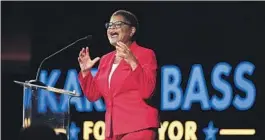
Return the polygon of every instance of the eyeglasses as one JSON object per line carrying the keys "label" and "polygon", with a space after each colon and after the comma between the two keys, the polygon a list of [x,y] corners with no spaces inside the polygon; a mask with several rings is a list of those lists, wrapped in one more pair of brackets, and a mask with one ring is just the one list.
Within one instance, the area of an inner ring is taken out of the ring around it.
{"label": "eyeglasses", "polygon": [[105,24],[106,29],[108,29],[113,28],[111,29],[116,28],[121,28],[122,25],[130,25],[132,24],[128,23],[122,21],[118,21],[116,22],[112,23],[114,22],[109,22]]}

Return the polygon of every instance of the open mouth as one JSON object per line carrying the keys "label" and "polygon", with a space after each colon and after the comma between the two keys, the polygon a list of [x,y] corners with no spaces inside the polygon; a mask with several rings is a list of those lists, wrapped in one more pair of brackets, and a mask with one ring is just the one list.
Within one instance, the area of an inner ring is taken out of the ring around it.
{"label": "open mouth", "polygon": [[111,34],[110,32],[110,37],[113,38],[117,38],[119,34],[116,32],[112,32]]}

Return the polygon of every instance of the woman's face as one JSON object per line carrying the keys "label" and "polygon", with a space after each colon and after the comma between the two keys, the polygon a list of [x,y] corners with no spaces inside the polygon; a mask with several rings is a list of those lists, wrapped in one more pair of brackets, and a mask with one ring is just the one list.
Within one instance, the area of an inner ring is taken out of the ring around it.
{"label": "woman's face", "polygon": [[113,16],[112,16],[107,26],[107,34],[109,41],[111,45],[115,46],[118,41],[120,41],[124,43],[126,43],[131,40],[132,37],[135,31],[133,28],[135,27],[131,27],[129,22],[127,22],[123,16],[119,15],[115,15]]}

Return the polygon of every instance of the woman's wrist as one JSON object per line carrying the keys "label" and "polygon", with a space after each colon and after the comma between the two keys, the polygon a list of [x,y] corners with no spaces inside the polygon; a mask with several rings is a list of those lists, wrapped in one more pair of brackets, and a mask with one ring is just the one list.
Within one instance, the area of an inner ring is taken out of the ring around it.
{"label": "woman's wrist", "polygon": [[138,62],[136,58],[133,59],[128,62],[130,65],[133,71],[134,70],[135,70],[138,64]]}
{"label": "woman's wrist", "polygon": [[84,69],[86,70],[81,70],[81,73],[83,77],[84,77],[88,74],[90,69]]}

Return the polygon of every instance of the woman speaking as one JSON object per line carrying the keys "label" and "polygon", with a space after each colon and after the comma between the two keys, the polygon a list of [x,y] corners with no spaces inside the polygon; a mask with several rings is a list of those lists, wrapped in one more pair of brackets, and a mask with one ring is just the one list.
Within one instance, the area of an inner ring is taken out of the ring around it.
{"label": "woman speaking", "polygon": [[[105,132],[106,140],[154,140],[158,134],[156,130],[159,126],[158,115],[158,110],[146,104],[145,100],[151,97],[153,94],[156,83],[156,76],[157,64],[156,57],[153,51],[138,45],[135,40],[135,36],[138,28],[138,21],[135,15],[128,11],[122,10],[118,10],[112,14],[110,21],[106,25],[108,38],[110,43],[116,50],[104,55],[101,59],[97,57],[91,60],[88,48],[84,48],[80,51],[78,59],[81,70],[78,77],[82,90],[88,100],[92,102],[97,100],[101,97],[103,97],[106,103],[105,124]],[[90,70],[94,65],[98,60],[100,60],[96,76],[92,77]]]}

